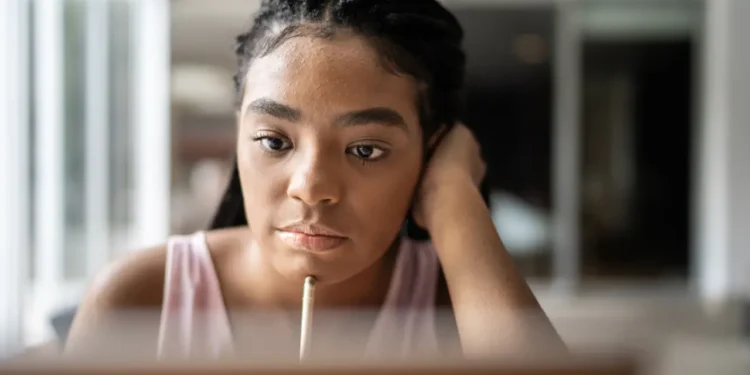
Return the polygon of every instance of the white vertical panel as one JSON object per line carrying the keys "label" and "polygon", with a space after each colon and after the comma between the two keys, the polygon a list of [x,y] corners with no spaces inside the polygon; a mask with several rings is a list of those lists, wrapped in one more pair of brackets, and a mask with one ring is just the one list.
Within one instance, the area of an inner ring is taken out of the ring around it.
{"label": "white vertical panel", "polygon": [[35,204],[35,216],[34,214],[36,252],[34,261],[37,287],[42,294],[35,296],[40,303],[39,310],[44,311],[54,306],[56,295],[55,289],[62,281],[64,265],[64,193],[65,189],[64,168],[65,153],[64,146],[64,119],[63,96],[64,68],[63,53],[63,2],[56,0],[35,0],[34,7],[35,56],[33,61],[35,80],[35,140],[34,144],[35,180],[34,184]]}
{"label": "white vertical panel", "polygon": [[700,291],[703,297],[711,299],[723,299],[729,288],[729,259],[728,198],[729,194],[728,177],[728,166],[729,108],[728,88],[729,84],[729,25],[726,24],[729,18],[730,7],[728,0],[711,0],[706,2],[706,17],[702,64],[704,69],[702,78],[703,94],[703,119],[696,139],[700,141],[697,187],[696,224],[698,231],[696,259]]}
{"label": "white vertical panel", "polygon": [[582,74],[581,58],[582,48],[580,14],[580,1],[558,1],[555,34],[554,89],[554,114],[552,148],[552,173],[554,229],[553,236],[553,276],[556,287],[560,287],[564,291],[572,291],[578,283],[580,268],[580,191],[579,187],[580,175],[581,121],[581,107],[580,98]]}
{"label": "white vertical panel", "polygon": [[0,286],[0,359],[21,348],[23,342],[23,320],[25,287],[28,280],[27,265],[29,250],[29,159],[28,147],[29,143],[28,102],[28,19],[28,0],[2,0],[0,4],[0,50],[4,55],[0,60],[0,135],[0,174],[4,183],[0,183],[0,206],[2,210],[0,217]]}
{"label": "white vertical panel", "polygon": [[140,247],[164,242],[169,233],[170,217],[170,198],[171,176],[170,170],[171,148],[170,104],[169,96],[170,54],[170,35],[169,0],[133,0],[133,35],[132,44],[134,60],[133,111],[133,120],[134,138],[133,142],[134,210],[134,246]]}
{"label": "white vertical panel", "polygon": [[109,94],[108,7],[109,0],[88,0],[86,6],[86,121],[85,175],[86,203],[85,227],[87,250],[87,273],[90,277],[107,262],[110,247],[109,236],[109,154]]}
{"label": "white vertical panel", "polygon": [[732,295],[741,299],[750,306],[750,245],[750,232],[747,227],[750,222],[750,170],[748,164],[750,160],[750,111],[750,52],[750,44],[746,38],[750,33],[750,25],[747,21],[750,16],[750,2],[743,0],[734,0],[728,22],[731,26],[729,39],[731,55],[730,64],[731,89],[728,95],[731,101],[729,106],[732,128],[729,140],[729,157],[730,195],[728,201],[729,205],[730,245],[732,250],[731,273]]}
{"label": "white vertical panel", "polygon": [[736,298],[747,300],[750,296],[750,232],[747,227],[750,220],[750,168],[747,163],[750,159],[750,149],[747,145],[750,139],[750,46],[746,39],[750,29],[746,21],[750,13],[750,4],[745,0],[711,0],[706,2],[705,34],[702,48],[703,85],[702,107],[703,115],[697,138],[699,145],[699,171],[697,179],[696,206],[696,226],[698,234],[695,250],[699,289],[703,298],[711,301],[720,302]]}

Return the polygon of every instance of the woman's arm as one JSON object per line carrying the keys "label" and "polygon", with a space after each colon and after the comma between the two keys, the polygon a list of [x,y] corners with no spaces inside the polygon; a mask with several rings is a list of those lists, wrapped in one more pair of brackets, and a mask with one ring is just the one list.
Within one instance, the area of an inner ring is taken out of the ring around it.
{"label": "woman's arm", "polygon": [[447,280],[464,354],[468,356],[535,354],[559,353],[564,345],[505,249],[492,222],[490,214],[477,188],[484,176],[485,170],[478,144],[469,130],[464,125],[457,125],[442,139],[429,163],[419,190],[414,216],[418,223],[429,231],[435,246]]}
{"label": "woman's arm", "polygon": [[479,192],[470,181],[456,180],[454,185],[446,186],[432,197],[436,201],[435,208],[425,223],[431,235],[446,276],[463,350],[467,356],[482,356],[492,354],[547,354],[564,348],[562,342],[504,247],[491,220],[489,212]]}

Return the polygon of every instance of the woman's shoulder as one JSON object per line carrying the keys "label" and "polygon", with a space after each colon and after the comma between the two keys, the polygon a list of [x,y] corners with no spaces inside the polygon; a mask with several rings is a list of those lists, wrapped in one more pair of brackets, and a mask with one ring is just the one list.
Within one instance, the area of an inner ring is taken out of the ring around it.
{"label": "woman's shoulder", "polygon": [[116,353],[116,338],[125,333],[139,332],[135,336],[143,340],[136,345],[130,345],[128,351],[136,353],[138,347],[153,349],[151,343],[156,341],[146,331],[155,329],[158,319],[158,307],[161,302],[163,291],[162,285],[165,273],[166,246],[162,245],[129,253],[121,257],[109,265],[97,275],[76,312],[65,345],[66,353],[76,355],[95,355]]}
{"label": "woman's shoulder", "polygon": [[155,306],[161,304],[163,282],[165,277],[167,244],[157,246],[130,252],[118,258],[103,269],[95,278],[91,285],[87,294],[87,299],[93,302],[97,307],[108,308],[118,308]]}
{"label": "woman's shoulder", "polygon": [[[203,241],[202,249],[208,251],[209,259],[216,257],[220,259],[231,253],[236,246],[237,238],[241,238],[242,229],[230,229],[213,232],[201,233],[190,236],[173,236],[164,244],[128,253],[117,259],[100,272],[94,280],[77,310],[66,345],[66,352],[75,353],[82,350],[88,352],[92,348],[106,352],[110,349],[117,353],[116,346],[99,345],[98,335],[103,335],[104,342],[113,337],[120,337],[120,334],[134,335],[142,338],[138,345],[132,346],[134,352],[154,353],[156,340],[155,332],[158,332],[160,313],[164,298],[166,277],[169,269],[175,269],[172,263],[178,259],[170,259],[169,254],[189,255],[197,248],[198,240]],[[178,262],[189,266],[192,262]],[[91,340],[95,340],[96,345],[91,345]],[[191,243],[197,246],[185,246]]]}
{"label": "woman's shoulder", "polygon": [[215,262],[229,256],[237,249],[242,234],[245,229],[239,228],[231,228],[184,236],[173,236],[166,243],[156,246],[131,252],[117,259],[99,273],[92,284],[88,293],[100,305],[117,308],[157,306],[161,304],[163,299],[164,284],[169,260],[168,253],[178,251],[195,251],[194,242],[195,238],[204,235],[200,240],[205,242],[204,247]]}

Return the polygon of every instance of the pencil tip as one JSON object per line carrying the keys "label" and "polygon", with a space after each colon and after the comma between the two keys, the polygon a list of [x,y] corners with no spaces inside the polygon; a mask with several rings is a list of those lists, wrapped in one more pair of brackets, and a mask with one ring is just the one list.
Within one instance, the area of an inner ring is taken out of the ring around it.
{"label": "pencil tip", "polygon": [[310,286],[315,285],[316,281],[316,279],[312,276],[307,276],[305,279],[305,284],[312,285]]}

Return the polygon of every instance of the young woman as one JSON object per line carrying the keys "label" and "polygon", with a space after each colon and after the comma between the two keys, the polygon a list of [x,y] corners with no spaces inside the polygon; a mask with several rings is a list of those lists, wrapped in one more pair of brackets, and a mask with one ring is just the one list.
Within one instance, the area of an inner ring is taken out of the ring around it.
{"label": "young woman", "polygon": [[[166,246],[137,252],[116,263],[93,285],[74,322],[67,350],[76,353],[107,346],[95,339],[112,328],[113,315],[125,309],[160,308],[160,319],[146,318],[139,333],[151,338],[137,348],[161,356],[237,356],[298,355],[299,315],[304,277],[317,278],[316,309],[353,311],[315,319],[313,349],[334,346],[330,341],[347,340],[336,349],[340,355],[411,355],[441,352],[453,343],[436,319],[437,307],[446,306],[454,323],[454,336],[464,355],[512,354],[562,346],[557,335],[503,247],[478,188],[485,171],[478,145],[469,130],[459,123],[465,58],[461,47],[462,31],[456,19],[435,0],[263,0],[251,30],[237,39],[237,166],[211,231],[171,239]],[[243,318],[238,311],[269,312],[259,325]],[[430,234],[431,241],[416,241],[411,219]],[[356,310],[372,308],[379,313],[357,317]]]}

